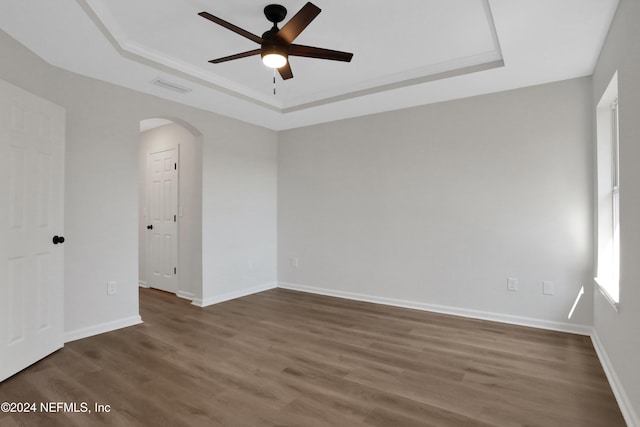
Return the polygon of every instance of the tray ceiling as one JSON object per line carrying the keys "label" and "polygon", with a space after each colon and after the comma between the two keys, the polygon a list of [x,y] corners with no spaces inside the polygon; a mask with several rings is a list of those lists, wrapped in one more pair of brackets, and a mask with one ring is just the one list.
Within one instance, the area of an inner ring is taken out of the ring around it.
{"label": "tray ceiling", "polygon": [[[295,78],[285,81],[277,75],[274,95],[273,70],[265,68],[258,55],[220,64],[210,64],[207,60],[257,48],[255,43],[198,16],[197,12],[206,11],[258,35],[271,27],[261,11],[269,2],[242,0],[230,2],[194,0],[60,0],[55,2],[22,0],[0,5],[0,27],[51,64],[82,74],[278,130],[587,75],[591,74],[617,4],[614,0],[406,0],[392,4],[375,0],[313,0],[323,10],[297,39],[296,43],[352,52],[354,57],[351,63],[295,57],[289,58]],[[287,22],[306,1],[288,0],[280,2],[288,9]],[[153,84],[158,79],[188,90],[183,93]]]}

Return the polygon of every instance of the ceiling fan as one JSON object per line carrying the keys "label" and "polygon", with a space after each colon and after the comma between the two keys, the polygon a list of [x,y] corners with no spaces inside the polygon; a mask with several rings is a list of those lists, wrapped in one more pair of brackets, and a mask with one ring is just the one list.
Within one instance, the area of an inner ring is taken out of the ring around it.
{"label": "ceiling fan", "polygon": [[210,63],[219,63],[260,54],[264,63],[269,67],[276,69],[284,80],[294,77],[288,60],[288,56],[296,56],[339,61],[350,62],[353,57],[352,53],[296,44],[292,43],[299,35],[316,17],[322,10],[310,2],[303,6],[301,10],[280,29],[276,25],[286,17],[287,11],[283,5],[271,4],[264,8],[264,13],[268,21],[273,22],[273,27],[265,32],[260,37],[230,23],[207,12],[200,12],[199,15],[232,31],[256,43],[260,44],[260,48],[211,60]]}

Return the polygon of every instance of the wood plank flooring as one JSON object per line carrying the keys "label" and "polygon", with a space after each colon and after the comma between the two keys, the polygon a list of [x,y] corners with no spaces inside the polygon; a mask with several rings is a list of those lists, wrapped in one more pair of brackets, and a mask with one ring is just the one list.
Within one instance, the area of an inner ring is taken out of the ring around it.
{"label": "wood plank flooring", "polygon": [[[65,344],[60,351],[0,384],[0,402],[86,402],[93,413],[0,413],[0,426],[382,426],[487,427],[491,426],[616,427],[625,424],[589,338],[579,336],[275,289],[206,308],[197,308],[171,294],[142,288],[139,302],[144,324]],[[110,405],[109,413],[94,413],[94,403]]]}

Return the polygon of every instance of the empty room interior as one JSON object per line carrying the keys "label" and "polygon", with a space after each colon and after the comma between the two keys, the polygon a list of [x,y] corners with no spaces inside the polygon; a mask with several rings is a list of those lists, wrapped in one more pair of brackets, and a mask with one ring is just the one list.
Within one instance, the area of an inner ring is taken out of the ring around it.
{"label": "empty room interior", "polygon": [[0,426],[515,426],[640,427],[640,74],[640,3],[636,0],[407,0],[402,2],[314,0],[284,0],[278,4],[250,1],[172,0],[26,0],[0,3],[0,222],[5,224],[0,241]]}

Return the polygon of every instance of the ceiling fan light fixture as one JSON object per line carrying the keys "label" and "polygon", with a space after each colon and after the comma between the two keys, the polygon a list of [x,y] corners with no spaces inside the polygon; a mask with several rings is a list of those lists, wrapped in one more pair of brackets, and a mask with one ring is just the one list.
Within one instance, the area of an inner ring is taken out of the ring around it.
{"label": "ceiling fan light fixture", "polygon": [[287,57],[279,53],[270,53],[262,56],[263,63],[268,67],[276,69],[286,65],[287,61]]}

